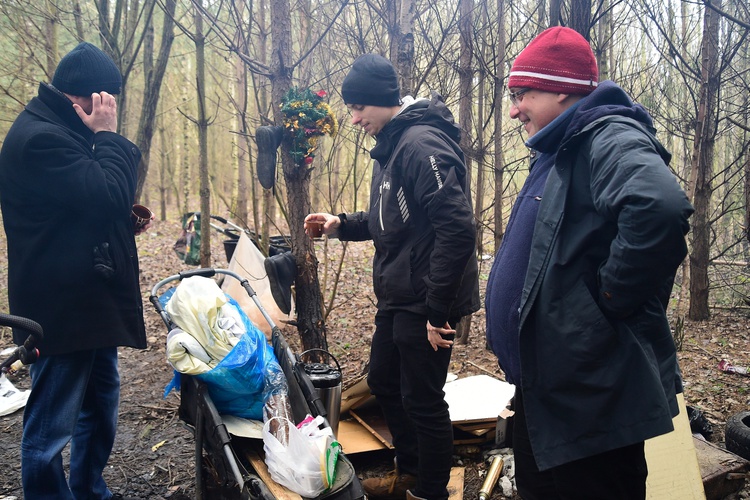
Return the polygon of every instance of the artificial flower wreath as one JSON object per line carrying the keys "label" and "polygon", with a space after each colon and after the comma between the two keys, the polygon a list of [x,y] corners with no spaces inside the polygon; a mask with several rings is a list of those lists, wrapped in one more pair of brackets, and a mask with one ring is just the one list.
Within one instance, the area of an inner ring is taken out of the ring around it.
{"label": "artificial flower wreath", "polygon": [[314,92],[309,89],[301,90],[292,86],[283,98],[280,106],[284,117],[283,122],[284,128],[292,138],[290,152],[296,164],[301,165],[308,165],[312,163],[320,136],[327,135],[334,137],[338,130],[338,123],[330,107],[323,99],[327,94],[322,90]]}

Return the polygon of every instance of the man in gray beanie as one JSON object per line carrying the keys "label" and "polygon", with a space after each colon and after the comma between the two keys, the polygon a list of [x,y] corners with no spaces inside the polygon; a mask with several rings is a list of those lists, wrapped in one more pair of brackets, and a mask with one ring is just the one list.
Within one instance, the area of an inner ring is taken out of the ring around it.
{"label": "man in gray beanie", "polygon": [[[115,440],[119,401],[118,346],[146,348],[137,253],[130,210],[134,201],[140,150],[117,132],[117,106],[114,95],[121,91],[122,79],[116,64],[96,46],[82,42],[60,61],[51,84],[41,83],[38,92],[16,119],[0,149],[0,201],[7,240],[9,305],[11,314],[30,318],[43,326],[44,338],[39,346],[40,358],[30,367],[32,390],[25,408],[21,451],[23,492],[26,499],[108,499],[114,497],[101,476]],[[70,443],[69,478],[64,473],[62,451]],[[26,333],[14,329],[14,342],[22,344]]]}
{"label": "man in gray beanie", "polygon": [[461,318],[479,310],[477,262],[474,254],[476,233],[463,154],[459,146],[460,130],[440,96],[434,93],[431,99],[400,98],[397,75],[391,63],[379,55],[365,54],[355,61],[342,86],[342,95],[352,115],[352,124],[361,126],[366,133],[376,138],[376,144],[369,154],[374,160],[369,211],[335,215],[317,212],[305,218],[305,230],[311,238],[321,233],[351,241],[372,240],[376,249],[373,266],[373,282],[378,304],[371,347],[368,383],[382,410],[393,439],[396,469],[386,477],[365,479],[362,484],[370,499],[422,498],[434,500],[446,500],[452,460],[452,426],[443,390],[449,365],[456,324]]}

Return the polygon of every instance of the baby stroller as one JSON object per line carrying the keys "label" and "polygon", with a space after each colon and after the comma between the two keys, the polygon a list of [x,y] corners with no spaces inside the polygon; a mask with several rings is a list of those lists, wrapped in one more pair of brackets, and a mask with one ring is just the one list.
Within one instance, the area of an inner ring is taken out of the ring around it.
{"label": "baby stroller", "polygon": [[[179,416],[194,432],[195,448],[196,498],[258,499],[269,500],[296,496],[273,481],[268,474],[262,459],[263,440],[230,435],[210,395],[206,384],[194,376],[182,374],[181,379]],[[203,268],[184,272],[166,278],[154,286],[149,299],[170,331],[177,326],[160,300],[164,287],[194,276],[213,278],[220,274],[238,280],[271,327],[273,351],[286,379],[288,386],[288,395],[294,423],[299,423],[308,415],[324,417],[324,427],[329,427],[325,406],[318,395],[310,377],[258,299],[248,280],[230,270]],[[350,461],[342,452],[338,457],[334,484],[316,498],[335,500],[354,500],[364,498],[364,493]]]}

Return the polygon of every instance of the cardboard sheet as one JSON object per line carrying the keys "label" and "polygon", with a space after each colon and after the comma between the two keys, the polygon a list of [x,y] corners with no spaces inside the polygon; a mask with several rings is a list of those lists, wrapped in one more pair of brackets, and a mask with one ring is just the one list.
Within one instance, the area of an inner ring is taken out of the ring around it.
{"label": "cardboard sheet", "polygon": [[515,386],[488,375],[477,375],[459,379],[445,384],[444,388],[446,401],[449,405],[449,409],[451,420],[454,424],[482,421],[496,421],[498,416],[503,412],[515,393]]}
{"label": "cardboard sheet", "polygon": [[[270,283],[263,264],[265,257],[252,242],[248,236],[243,232],[240,236],[237,246],[228,265],[228,269],[247,279],[250,285],[256,293],[259,300],[273,321],[278,325],[290,319],[290,315],[284,314],[277,306],[270,289]],[[221,289],[235,299],[243,310],[257,327],[263,331],[269,340],[271,335],[271,328],[251,298],[236,279],[227,276]],[[294,310],[294,302],[292,297],[292,313]]]}
{"label": "cardboard sheet", "polygon": [[647,499],[654,500],[704,500],[705,496],[701,474],[699,467],[683,394],[677,394],[680,414],[673,419],[674,428],[672,432],[646,441],[645,446],[646,458],[649,472],[647,480]]}

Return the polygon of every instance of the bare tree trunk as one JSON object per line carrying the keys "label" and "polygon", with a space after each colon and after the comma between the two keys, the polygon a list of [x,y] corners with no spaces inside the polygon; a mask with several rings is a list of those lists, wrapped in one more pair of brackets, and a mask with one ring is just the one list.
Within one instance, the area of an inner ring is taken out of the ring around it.
{"label": "bare tree trunk", "polygon": [[[460,88],[459,109],[459,123],[462,131],[460,145],[464,153],[467,173],[466,179],[467,191],[471,192],[472,180],[472,164],[475,146],[473,140],[474,130],[472,106],[473,102],[473,83],[474,71],[472,66],[473,62],[473,8],[474,4],[473,0],[459,0],[459,9],[460,52],[459,59],[459,84]],[[461,320],[456,329],[456,344],[468,344],[471,322],[471,316]]]}
{"label": "bare tree trunk", "polygon": [[58,8],[54,2],[47,0],[47,16],[45,20],[45,47],[47,74],[53,75],[59,60],[58,55],[58,29],[59,21]]}
{"label": "bare tree trunk", "polygon": [[569,27],[581,34],[586,40],[590,40],[591,16],[591,0],[571,0],[570,7],[570,14]]}
{"label": "bare tree trunk", "polygon": [[201,267],[211,267],[210,239],[211,234],[210,221],[210,191],[208,167],[208,146],[207,142],[208,130],[208,121],[206,109],[205,80],[205,40],[203,32],[203,17],[201,12],[202,8],[194,5],[193,14],[195,30],[192,36],[196,51],[196,83],[198,114],[196,121],[198,130],[199,148],[199,173],[200,185],[199,190],[201,213],[200,223],[201,233],[200,260]]}
{"label": "bare tree trunk", "polygon": [[[255,230],[261,237],[262,252],[269,256],[270,238],[269,231],[275,221],[275,201],[272,190],[263,189],[254,177],[252,186],[253,192],[253,217]],[[268,10],[266,0],[260,0],[260,7],[257,21],[259,30],[258,53],[259,58],[263,65],[267,63],[269,29],[267,15]],[[269,98],[266,84],[255,84],[260,87],[258,91],[259,107],[264,115],[268,112]],[[263,198],[259,200],[255,194],[260,190]]]}
{"label": "bare tree trunk", "polygon": [[[483,241],[483,222],[485,178],[484,175],[485,153],[486,148],[484,141],[484,118],[486,75],[485,67],[483,64],[479,72],[477,106],[476,149],[477,153],[476,158],[476,190],[474,212],[477,233],[476,248],[478,256],[484,254]],[[482,53],[487,54],[486,49]]]}
{"label": "bare tree trunk", "polygon": [[139,0],[134,0],[130,5],[127,0],[115,0],[115,13],[110,18],[110,0],[95,0],[99,3],[98,16],[98,23],[101,43],[103,51],[109,55],[120,69],[122,76],[122,89],[118,99],[118,130],[122,135],[129,136],[128,96],[129,88],[127,84],[142,42],[147,32],[145,28],[138,33],[137,19],[146,27],[152,22],[152,16],[157,0],[148,0],[141,5]]}
{"label": "bare tree trunk", "polygon": [[[186,117],[183,122],[182,166],[181,185],[183,196],[183,204],[181,212],[181,216],[189,212],[189,198],[191,190],[190,181],[191,177],[190,172],[190,160],[188,154],[189,134],[188,125],[189,121]],[[183,94],[182,99],[183,107],[187,105],[186,89],[183,86]]]}
{"label": "bare tree trunk", "polygon": [[504,234],[503,188],[504,178],[504,161],[502,136],[504,112],[503,107],[503,95],[504,91],[506,40],[505,23],[505,0],[496,0],[497,10],[498,49],[494,67],[494,101],[495,105],[494,114],[494,179],[494,221],[495,225],[494,234],[494,253],[499,250]]}
{"label": "bare tree trunk", "polygon": [[[310,211],[309,191],[310,179],[310,170],[295,163],[289,151],[289,142],[286,138],[281,149],[282,166],[287,189],[289,212],[289,225],[292,250],[297,266],[297,275],[295,281],[297,316],[297,326],[304,350],[315,348],[327,349],[326,331],[322,308],[322,297],[317,273],[318,262],[315,256],[312,240],[304,233],[303,222],[304,218]],[[282,122],[282,116],[278,105],[291,85],[291,21],[289,0],[271,0],[272,38],[271,64],[272,82],[272,92],[275,121],[279,126]]]}
{"label": "bare tree trunk", "polygon": [[176,0],[164,0],[165,9],[159,53],[154,66],[153,62],[154,42],[153,23],[148,23],[147,32],[151,34],[146,35],[144,53],[144,86],[143,99],[138,129],[136,136],[136,143],[141,151],[142,157],[138,167],[138,177],[136,193],[136,200],[141,198],[148,172],[150,160],[151,143],[153,139],[155,122],[162,83],[167,67],[174,37],[173,29],[174,25],[173,17],[175,12]]}
{"label": "bare tree trunk", "polygon": [[[695,211],[692,220],[692,250],[690,254],[690,301],[688,317],[693,320],[704,320],[709,318],[710,314],[708,301],[709,293],[708,267],[710,258],[710,203],[712,191],[711,180],[713,159],[717,125],[717,114],[716,103],[719,87],[718,58],[720,15],[712,9],[705,7],[702,47],[701,89],[691,166],[691,181],[690,192]],[[721,10],[722,0],[715,0],[714,5]]]}
{"label": "bare tree trunk", "polygon": [[602,0],[602,8],[604,12],[597,25],[597,36],[598,42],[595,53],[597,61],[597,65],[599,72],[599,81],[609,79],[609,59],[612,43],[612,34],[610,30],[610,23],[611,13],[609,7],[609,0]]}
{"label": "bare tree trunk", "polygon": [[397,58],[395,62],[399,75],[401,90],[403,95],[412,95],[415,90],[413,86],[414,44],[414,38],[413,31],[415,11],[415,0],[402,0],[399,21],[399,36],[397,42]]}
{"label": "bare tree trunk", "polygon": [[160,212],[159,219],[163,221],[167,219],[167,207],[169,199],[169,176],[168,165],[170,164],[165,135],[165,129],[162,123],[159,124],[158,131],[161,145],[160,152],[159,177],[159,192]]}
{"label": "bare tree trunk", "polygon": [[[248,198],[249,148],[249,130],[247,126],[247,110],[248,106],[247,91],[248,83],[247,70],[241,58],[235,55],[234,62],[235,81],[234,86],[237,113],[236,120],[236,127],[239,132],[234,141],[236,146],[237,155],[236,188],[232,210],[234,218],[241,224],[247,225]],[[235,42],[240,52],[246,55],[247,49],[245,38],[240,31],[242,26],[238,26],[238,30],[235,36]],[[244,19],[244,2],[237,2],[238,19]]]}
{"label": "bare tree trunk", "polygon": [[79,0],[74,0],[73,10],[75,22],[75,28],[76,37],[79,41],[83,41],[85,37],[83,26],[82,17],[83,17],[81,8]]}
{"label": "bare tree trunk", "polygon": [[549,9],[549,27],[557,26],[562,24],[562,0],[550,0]]}

